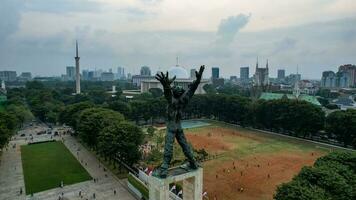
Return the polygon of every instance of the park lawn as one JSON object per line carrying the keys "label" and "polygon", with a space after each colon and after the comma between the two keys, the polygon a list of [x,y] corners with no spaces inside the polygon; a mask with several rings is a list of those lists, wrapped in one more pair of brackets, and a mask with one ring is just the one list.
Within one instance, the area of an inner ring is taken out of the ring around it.
{"label": "park lawn", "polygon": [[21,153],[25,184],[26,194],[36,193],[50,189],[55,188],[60,186],[61,181],[63,181],[64,185],[68,185],[92,179],[88,172],[86,171],[72,154],[64,145],[62,142],[48,142],[39,144],[25,145],[21,146]]}

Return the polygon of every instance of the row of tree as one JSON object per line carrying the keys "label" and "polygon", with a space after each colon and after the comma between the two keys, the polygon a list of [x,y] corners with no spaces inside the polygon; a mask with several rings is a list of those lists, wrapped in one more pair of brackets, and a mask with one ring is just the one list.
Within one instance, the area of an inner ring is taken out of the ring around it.
{"label": "row of tree", "polygon": [[66,107],[60,115],[61,123],[66,123],[74,128],[80,139],[103,156],[111,161],[113,161],[118,158],[123,162],[129,165],[133,164],[141,158],[141,154],[139,148],[143,141],[143,134],[141,129],[137,126],[124,120],[124,116],[118,112],[100,107],[95,106],[92,102],[82,102],[66,106]]}
{"label": "row of tree", "polygon": [[[339,110],[325,116],[325,112],[319,107],[304,101],[284,99],[267,101],[265,100],[251,101],[251,99],[243,96],[218,94],[210,94],[206,95],[195,95],[186,108],[184,116],[186,119],[195,118],[203,118],[214,119],[244,126],[258,128],[305,138],[321,137],[321,136],[335,139],[345,146],[353,145],[356,148],[356,110],[350,110],[345,111]],[[162,121],[165,116],[165,111],[166,103],[164,97],[155,98],[147,95],[129,102],[125,102],[117,100],[109,104],[108,107],[122,113],[130,119],[136,122],[147,122]]]}
{"label": "row of tree", "polygon": [[29,121],[33,119],[33,116],[29,109],[28,109],[22,96],[19,92],[18,90],[10,90],[7,95],[7,101],[2,105],[0,105],[0,106],[4,108],[0,111],[0,149],[1,149],[7,144],[10,139],[18,129],[22,126],[24,122]]}
{"label": "row of tree", "polygon": [[303,167],[299,174],[297,175],[288,183],[283,184],[279,186],[274,197],[275,200],[330,200],[334,199],[341,200],[347,200],[356,199],[356,153],[352,152],[335,152],[320,158],[315,162],[313,167]]}
{"label": "row of tree", "polygon": [[[215,89],[225,94],[219,94],[195,95],[185,110],[184,118],[209,118],[236,124],[285,133],[299,137],[310,138],[317,136],[324,131],[326,131],[325,135],[330,138],[334,138],[346,146],[351,145],[356,146],[356,131],[354,123],[356,119],[355,115],[355,111],[336,111],[326,117],[321,108],[308,103],[304,101],[290,100],[286,99],[267,101],[261,100],[252,102],[251,98],[239,95],[232,95],[235,89],[228,88],[222,89]],[[136,122],[137,124],[146,123],[163,122],[166,112],[166,102],[160,89],[152,89],[150,92],[135,96],[133,100],[128,101],[119,95],[120,91],[115,98],[106,92],[107,86],[96,85],[88,85],[85,93],[81,95],[73,95],[68,91],[69,89],[62,86],[58,89],[52,86],[45,86],[41,83],[37,82],[28,82],[27,88],[24,92],[34,114],[40,119],[47,122],[65,121],[78,109],[88,108],[95,105],[116,111],[124,115],[126,119]],[[78,124],[73,120],[66,123],[74,127]]]}

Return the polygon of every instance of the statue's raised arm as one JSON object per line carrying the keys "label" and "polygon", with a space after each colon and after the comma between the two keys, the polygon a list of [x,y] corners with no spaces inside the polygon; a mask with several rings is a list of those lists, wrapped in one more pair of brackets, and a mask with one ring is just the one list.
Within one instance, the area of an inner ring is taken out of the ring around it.
{"label": "statue's raised arm", "polygon": [[206,66],[202,65],[199,70],[200,71],[195,71],[196,76],[196,80],[195,80],[189,85],[189,89],[187,90],[182,98],[186,101],[190,101],[188,100],[191,99],[195,92],[197,88],[201,81],[202,75],[205,68],[205,67]]}
{"label": "statue's raised arm", "polygon": [[171,101],[172,103],[172,93],[171,86],[170,86],[176,78],[176,76],[175,76],[171,79],[169,79],[168,74],[168,72],[166,72],[166,76],[162,71],[161,74],[157,73],[155,78],[162,84],[164,91],[164,95],[170,105]]}

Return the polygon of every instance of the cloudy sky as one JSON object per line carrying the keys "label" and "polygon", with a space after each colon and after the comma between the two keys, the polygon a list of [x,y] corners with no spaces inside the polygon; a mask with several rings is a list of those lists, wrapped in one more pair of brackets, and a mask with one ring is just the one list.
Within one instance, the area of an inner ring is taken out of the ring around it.
{"label": "cloudy sky", "polygon": [[[287,74],[296,72],[297,65],[304,78],[319,78],[323,70],[336,70],[339,65],[349,63],[356,64],[356,0],[351,0],[0,0],[0,70],[15,70],[19,73],[30,70],[34,75],[59,75],[65,72],[65,66],[74,64],[75,40],[78,39],[80,45],[81,69],[106,69],[124,66],[129,72],[137,73],[142,65],[151,66],[153,71],[166,70],[175,64],[175,57],[179,56],[181,65],[187,69],[204,64],[209,67],[220,66],[222,76],[239,75],[239,66],[250,66],[250,73],[254,72],[257,55],[261,65],[265,65],[266,59],[269,59],[271,69],[270,76],[275,77],[277,69],[286,69]],[[206,75],[210,77],[210,70]]]}

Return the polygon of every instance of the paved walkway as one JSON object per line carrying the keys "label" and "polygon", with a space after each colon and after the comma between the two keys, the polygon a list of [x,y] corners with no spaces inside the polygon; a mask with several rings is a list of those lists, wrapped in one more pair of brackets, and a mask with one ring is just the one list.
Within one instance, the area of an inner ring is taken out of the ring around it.
{"label": "paved walkway", "polygon": [[[37,131],[32,128],[28,128],[25,130],[20,132],[19,135],[26,133],[25,137],[17,138],[11,141],[11,144],[17,143],[16,148],[9,147],[8,151],[4,151],[1,159],[0,170],[0,200],[22,200],[26,199],[47,200],[57,200],[63,194],[63,199],[74,200],[81,199],[118,200],[135,200],[135,198],[130,194],[126,188],[126,180],[119,180],[109,171],[105,170],[95,156],[87,150],[71,136],[64,136],[64,143],[69,150],[75,155],[92,177],[99,180],[95,182],[92,180],[66,186],[62,188],[56,188],[38,193],[35,193],[33,197],[24,195],[24,183],[22,169],[20,149],[20,144],[25,144],[26,142],[24,138],[28,136],[31,132],[34,137],[34,140],[41,141],[51,136],[45,135],[38,136],[34,134]],[[23,194],[19,195],[20,188],[23,188]],[[82,197],[78,196],[81,190]],[[113,193],[115,189],[116,194]],[[95,199],[93,195],[95,192]]]}

